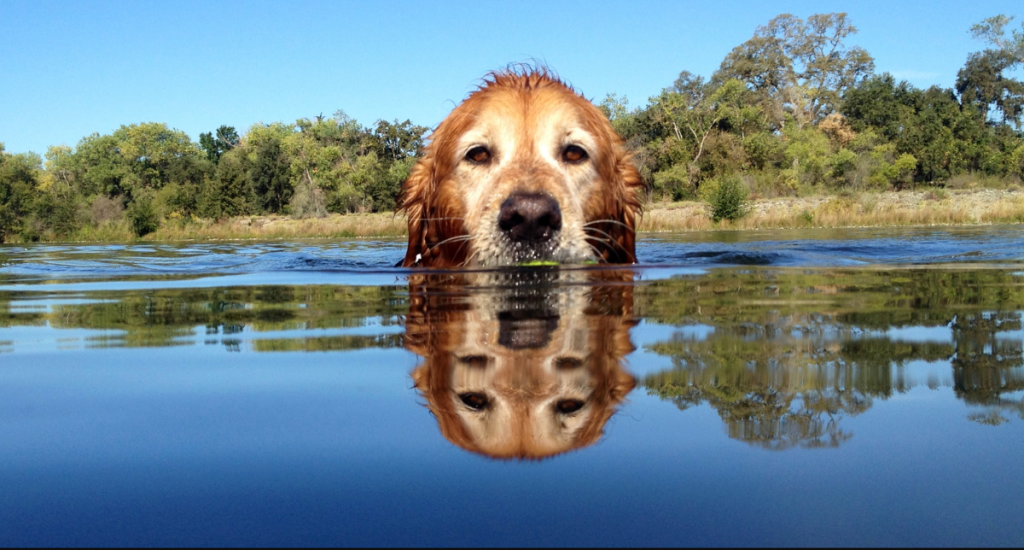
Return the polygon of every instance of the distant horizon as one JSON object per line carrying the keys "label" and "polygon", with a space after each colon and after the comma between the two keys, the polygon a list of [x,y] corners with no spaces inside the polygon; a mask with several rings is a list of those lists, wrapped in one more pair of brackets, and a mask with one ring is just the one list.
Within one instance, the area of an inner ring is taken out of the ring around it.
{"label": "distant horizon", "polygon": [[750,2],[730,9],[724,25],[720,7],[696,3],[656,2],[636,6],[603,1],[580,10],[578,5],[549,3],[474,5],[454,9],[400,2],[381,7],[356,4],[305,2],[296,7],[267,3],[138,5],[126,2],[59,3],[10,1],[0,22],[0,71],[7,85],[0,89],[0,139],[9,153],[44,153],[51,145],[73,146],[91,133],[108,134],[123,125],[155,121],[185,132],[194,140],[224,124],[244,133],[255,123],[291,122],[341,110],[364,126],[379,119],[406,121],[432,128],[477,85],[484,74],[512,63],[535,60],[545,64],[590,99],[599,101],[611,92],[629,99],[630,108],[643,106],[685,70],[708,77],[727,54],[775,16],[787,12],[803,18],[815,13],[846,12],[859,31],[847,43],[861,46],[875,58],[875,75],[887,72],[920,88],[952,86],[968,55],[987,46],[969,35],[970,25],[997,14],[1014,16],[1013,28],[1019,28],[1024,12],[1019,2],[941,3],[923,7],[873,1],[850,6],[837,2],[790,1],[768,6]]}

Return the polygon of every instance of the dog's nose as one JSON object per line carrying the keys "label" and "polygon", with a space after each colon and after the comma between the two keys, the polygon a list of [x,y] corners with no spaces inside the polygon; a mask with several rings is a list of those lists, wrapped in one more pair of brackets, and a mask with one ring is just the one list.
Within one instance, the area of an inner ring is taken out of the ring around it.
{"label": "dog's nose", "polygon": [[562,221],[559,203],[550,195],[539,193],[516,193],[508,197],[501,205],[498,221],[500,229],[506,233],[513,242],[539,243],[550,239],[553,234],[561,228]]}

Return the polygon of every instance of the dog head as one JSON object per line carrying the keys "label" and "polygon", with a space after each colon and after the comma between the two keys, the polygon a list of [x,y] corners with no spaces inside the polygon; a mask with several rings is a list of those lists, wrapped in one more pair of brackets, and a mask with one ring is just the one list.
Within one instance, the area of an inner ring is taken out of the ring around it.
{"label": "dog head", "polygon": [[529,69],[493,73],[435,129],[422,157],[403,186],[400,206],[408,216],[409,244],[403,264],[437,267],[514,265],[532,261],[633,263],[635,259],[634,232],[639,205],[640,178],[623,143],[599,109],[545,70]]}

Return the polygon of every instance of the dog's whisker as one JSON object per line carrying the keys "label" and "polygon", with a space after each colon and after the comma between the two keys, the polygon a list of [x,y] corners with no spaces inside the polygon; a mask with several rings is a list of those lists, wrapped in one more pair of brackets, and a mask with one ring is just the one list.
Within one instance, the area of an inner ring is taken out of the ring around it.
{"label": "dog's whisker", "polygon": [[600,258],[601,256],[600,250],[594,245],[590,243],[585,241],[585,244],[589,247],[596,257]]}
{"label": "dog's whisker", "polygon": [[465,221],[465,217],[433,217],[431,218],[420,218],[421,221],[445,221],[452,220]]}
{"label": "dog's whisker", "polygon": [[466,246],[467,244],[473,240],[470,236],[469,238],[463,239],[462,244],[456,252],[455,256],[457,257],[462,251]]}
{"label": "dog's whisker", "polygon": [[609,223],[621,226],[625,228],[630,231],[635,233],[635,228],[631,227],[624,223],[616,220],[610,219],[603,219],[599,220],[596,220],[583,224],[584,228],[601,223]]}
{"label": "dog's whisker", "polygon": [[459,236],[451,237],[439,242],[432,245],[432,248],[440,246],[450,242],[467,241],[472,240],[472,237],[468,235],[457,235]]}
{"label": "dog's whisker", "polygon": [[601,241],[617,246],[621,249],[628,252],[628,250],[621,244],[609,234],[605,232],[592,227],[586,230],[591,231],[602,234],[607,238]]}

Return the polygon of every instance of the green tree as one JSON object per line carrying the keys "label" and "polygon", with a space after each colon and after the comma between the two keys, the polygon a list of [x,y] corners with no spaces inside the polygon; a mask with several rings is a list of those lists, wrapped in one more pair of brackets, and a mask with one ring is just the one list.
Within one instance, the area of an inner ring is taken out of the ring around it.
{"label": "green tree", "polygon": [[37,188],[40,180],[42,160],[36,153],[25,153],[14,155],[5,152],[3,144],[0,142],[0,243],[5,242],[9,235],[20,232],[23,228],[25,219],[31,211],[33,201],[38,192]]}
{"label": "green tree", "polygon": [[237,147],[223,154],[217,164],[214,174],[203,183],[197,206],[199,216],[214,219],[252,214],[256,212],[256,206],[259,202],[249,181],[250,162],[245,150]]}
{"label": "green tree", "polygon": [[846,39],[857,31],[844,13],[812,14],[806,21],[789,14],[780,15],[756,30],[754,37],[730,52],[713,79],[717,82],[724,82],[731,78],[737,78],[759,94],[765,111],[780,128],[785,122],[785,113],[790,114],[799,127],[815,123],[836,109],[844,92],[872,73],[874,66],[873,58],[861,47],[845,45]]}
{"label": "green tree", "polygon": [[997,111],[1001,116],[1002,124],[1012,123],[1019,129],[1021,125],[1021,117],[1024,113],[1024,82],[1009,77],[1005,74],[1020,63],[1012,53],[1004,50],[984,50],[970,55],[964,68],[956,72],[956,91],[961,96],[961,100],[967,104],[976,104],[982,112],[987,113],[991,110]]}
{"label": "green tree", "polygon": [[127,191],[135,194],[141,189],[158,189],[168,182],[187,183],[197,183],[194,179],[197,175],[197,162],[202,158],[201,151],[184,132],[172,129],[163,123],[144,123],[122,126],[112,134],[117,141],[117,150],[126,161],[130,176]]}
{"label": "green tree", "polygon": [[235,147],[240,143],[240,138],[234,127],[222,125],[213,133],[204,133],[200,134],[200,148],[206,152],[207,159],[215,163],[217,163],[223,154]]}
{"label": "green tree", "polygon": [[1000,14],[986,19],[979,23],[972,25],[970,31],[973,37],[988,42],[997,49],[1005,53],[1013,59],[1015,64],[1024,64],[1024,22],[1022,22],[1020,30],[1014,29],[1007,34],[1007,28],[1015,17]]}
{"label": "green tree", "polygon": [[101,194],[110,197],[124,196],[130,187],[131,173],[128,160],[120,152],[120,141],[114,136],[94,133],[79,140],[72,158],[68,163],[81,192],[88,196]]}
{"label": "green tree", "polygon": [[429,128],[412,124],[409,120],[400,123],[396,120],[392,122],[378,120],[374,128],[366,135],[365,146],[376,153],[382,161],[389,163],[420,155],[423,147],[423,137]]}
{"label": "green tree", "polygon": [[265,212],[277,214],[284,211],[291,198],[293,191],[290,180],[290,170],[288,160],[285,156],[279,141],[275,140],[266,140],[257,145],[253,153],[254,158],[249,169],[249,180],[260,209]]}
{"label": "green tree", "polygon": [[915,96],[920,94],[907,81],[897,82],[890,73],[870,76],[847,91],[843,98],[840,109],[855,131],[860,132],[868,128],[875,128],[887,140],[895,140],[899,138],[906,122],[913,116],[918,100]]}

